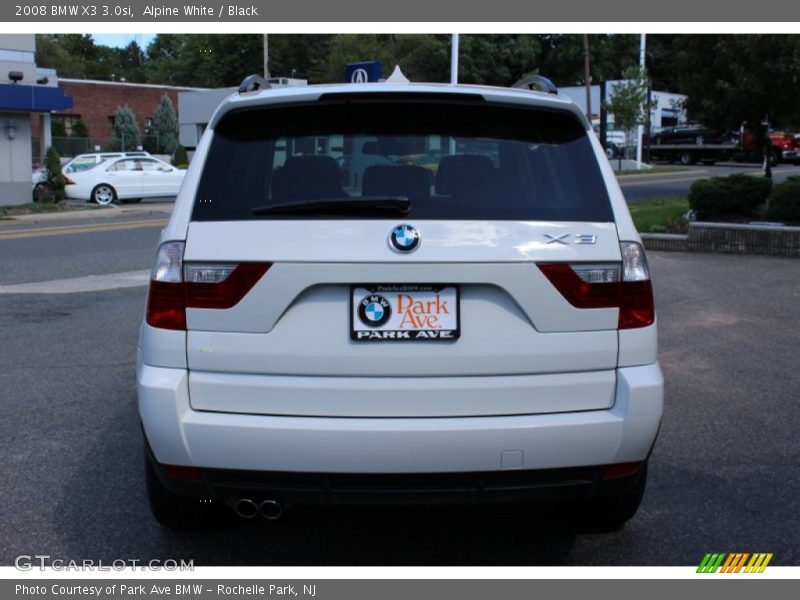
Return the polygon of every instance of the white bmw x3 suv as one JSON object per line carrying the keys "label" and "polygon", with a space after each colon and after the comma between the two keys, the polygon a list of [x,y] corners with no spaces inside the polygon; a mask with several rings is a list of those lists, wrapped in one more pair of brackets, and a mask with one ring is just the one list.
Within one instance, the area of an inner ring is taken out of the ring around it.
{"label": "white bmw x3 suv", "polygon": [[219,106],[202,138],[157,249],[138,352],[138,405],[145,435],[147,485],[151,507],[158,522],[174,528],[201,524],[213,507],[228,506],[243,518],[277,518],[287,505],[337,503],[478,503],[569,499],[604,527],[620,527],[635,513],[644,491],[647,464],[662,416],[663,381],[656,354],[656,327],[651,283],[645,253],[605,154],[579,107],[557,93],[463,85],[371,84],[262,89],[248,83]]}

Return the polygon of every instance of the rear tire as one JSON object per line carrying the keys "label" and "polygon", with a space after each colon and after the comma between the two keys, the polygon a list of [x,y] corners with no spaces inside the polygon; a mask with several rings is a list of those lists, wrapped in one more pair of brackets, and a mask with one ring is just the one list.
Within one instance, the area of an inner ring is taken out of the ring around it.
{"label": "rear tire", "polygon": [[635,484],[626,491],[612,495],[593,498],[583,501],[578,507],[578,519],[583,528],[590,531],[605,532],[617,531],[623,528],[627,521],[635,515],[641,503],[646,488],[647,468],[647,463],[645,463]]}
{"label": "rear tire", "polygon": [[693,153],[688,151],[683,151],[680,155],[680,164],[687,166],[693,165],[697,162]]}
{"label": "rear tire", "polygon": [[35,185],[33,189],[32,196],[33,202],[39,202],[43,200],[45,195],[47,192],[47,184],[43,183],[44,182],[40,182]]}
{"label": "rear tire", "polygon": [[176,494],[165,488],[158,478],[150,461],[145,456],[146,484],[149,505],[152,513],[157,522],[168,529],[186,530],[203,528],[216,523],[219,519],[219,512],[215,504],[203,503],[200,499]]}
{"label": "rear tire", "polygon": [[98,184],[92,191],[90,197],[93,202],[100,205],[108,205],[114,202],[117,198],[117,194],[113,187],[107,184]]}

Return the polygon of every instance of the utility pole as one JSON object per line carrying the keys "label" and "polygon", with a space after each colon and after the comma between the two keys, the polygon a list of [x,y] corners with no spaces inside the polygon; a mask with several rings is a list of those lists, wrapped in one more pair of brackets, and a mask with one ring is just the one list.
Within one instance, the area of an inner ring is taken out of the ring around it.
{"label": "utility pole", "polygon": [[458,83],[459,50],[459,34],[453,33],[451,39],[451,74],[450,83],[454,85]]}
{"label": "utility pole", "polygon": [[763,163],[764,177],[772,179],[772,144],[769,135],[769,115],[766,114],[762,123],[763,137],[764,135],[763,144]]}
{"label": "utility pole", "polygon": [[[643,125],[640,124],[637,129],[637,145],[636,160],[638,169],[642,169],[642,152],[643,130]],[[642,33],[640,40],[640,67],[643,73],[646,66],[646,59],[645,55],[646,45],[646,34]],[[649,114],[650,108],[648,103],[647,109],[648,111],[648,123],[649,121]]]}
{"label": "utility pole", "polygon": [[264,79],[269,79],[269,34],[265,32],[264,37]]}
{"label": "utility pole", "polygon": [[584,34],[583,37],[584,61],[584,73],[586,97],[586,115],[591,125],[592,116],[591,101],[591,87],[590,64],[589,37],[588,34]]}

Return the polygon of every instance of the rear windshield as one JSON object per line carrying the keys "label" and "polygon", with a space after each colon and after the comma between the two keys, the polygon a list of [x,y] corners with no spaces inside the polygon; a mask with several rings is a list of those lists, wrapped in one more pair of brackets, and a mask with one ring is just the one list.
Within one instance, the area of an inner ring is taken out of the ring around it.
{"label": "rear windshield", "polygon": [[[195,201],[193,221],[280,219],[359,218],[327,210],[322,202],[319,210],[272,214],[262,209],[273,205],[363,198],[408,198],[411,219],[613,221],[610,204],[595,155],[585,131],[575,117],[567,113],[469,102],[347,101],[341,100],[228,113],[216,126]],[[376,218],[366,210],[363,218]]]}
{"label": "rear windshield", "polygon": [[69,163],[64,170],[67,173],[76,173],[92,169],[100,163],[93,155],[89,157],[78,157]]}

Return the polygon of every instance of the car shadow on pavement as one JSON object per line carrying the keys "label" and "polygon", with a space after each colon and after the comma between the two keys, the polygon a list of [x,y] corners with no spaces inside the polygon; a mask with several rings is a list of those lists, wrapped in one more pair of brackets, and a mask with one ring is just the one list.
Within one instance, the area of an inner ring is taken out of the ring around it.
{"label": "car shadow on pavement", "polygon": [[107,564],[115,560],[192,560],[197,565],[564,565],[576,539],[575,531],[553,516],[552,510],[539,510],[534,506],[490,507],[366,507],[296,508],[277,521],[237,519],[234,515],[206,529],[174,533],[158,525],[150,514],[144,488],[143,445],[132,390],[130,401],[109,420],[110,426],[92,439],[53,510],[54,526],[68,560],[95,559]]}

